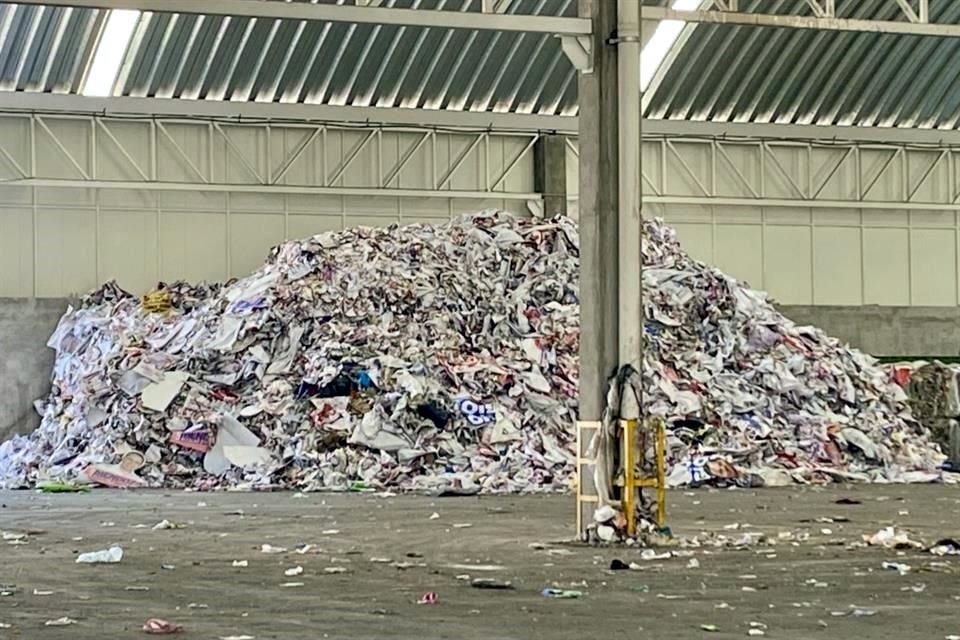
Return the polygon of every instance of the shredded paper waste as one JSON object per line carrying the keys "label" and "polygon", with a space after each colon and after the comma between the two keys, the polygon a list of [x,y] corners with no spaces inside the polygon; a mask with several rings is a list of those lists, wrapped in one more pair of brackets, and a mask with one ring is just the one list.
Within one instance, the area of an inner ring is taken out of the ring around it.
{"label": "shredded paper waste", "polygon": [[[274,247],[264,266],[246,278],[222,284],[165,284],[141,299],[108,282],[64,315],[48,343],[56,352],[50,397],[36,403],[43,420],[37,431],[0,444],[0,487],[26,487],[52,481],[87,481],[113,487],[139,487],[348,489],[354,486],[463,493],[567,489],[574,471],[579,349],[578,236],[574,221],[517,219],[501,211],[485,211],[438,226],[416,225],[329,232]],[[772,485],[836,479],[921,481],[933,479],[942,457],[927,430],[911,419],[904,393],[873,360],[812,328],[797,326],[777,312],[763,295],[683,253],[674,231],[659,221],[645,222],[644,262],[646,363],[633,380],[647,411],[668,420],[670,482],[675,485],[717,481]]]}

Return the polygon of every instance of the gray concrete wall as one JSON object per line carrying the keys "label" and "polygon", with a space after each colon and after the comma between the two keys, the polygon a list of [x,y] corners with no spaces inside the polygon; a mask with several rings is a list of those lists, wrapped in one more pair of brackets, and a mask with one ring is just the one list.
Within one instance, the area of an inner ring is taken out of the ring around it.
{"label": "gray concrete wall", "polygon": [[780,306],[780,311],[799,324],[808,324],[817,326],[832,336],[842,340],[861,350],[877,356],[960,356],[960,307],[814,306]]}
{"label": "gray concrete wall", "polygon": [[62,299],[22,299],[0,298],[0,394],[0,441],[6,440],[12,434],[29,432],[37,426],[39,418],[33,406],[33,401],[46,395],[50,388],[50,378],[54,355],[53,351],[46,346],[46,342],[69,303]]}

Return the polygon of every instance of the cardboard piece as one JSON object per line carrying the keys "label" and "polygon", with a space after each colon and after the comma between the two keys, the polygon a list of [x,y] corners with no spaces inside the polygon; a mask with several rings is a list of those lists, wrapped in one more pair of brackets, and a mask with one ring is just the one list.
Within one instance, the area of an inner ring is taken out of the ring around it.
{"label": "cardboard piece", "polygon": [[141,402],[144,407],[159,412],[165,411],[172,401],[178,395],[184,384],[190,377],[190,373],[179,371],[165,372],[161,381],[149,384],[144,388],[141,394]]}

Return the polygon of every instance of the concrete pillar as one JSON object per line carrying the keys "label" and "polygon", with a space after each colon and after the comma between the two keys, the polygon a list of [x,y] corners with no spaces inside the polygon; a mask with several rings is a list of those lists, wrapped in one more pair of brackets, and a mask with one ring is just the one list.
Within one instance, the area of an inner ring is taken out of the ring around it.
{"label": "concrete pillar", "polygon": [[[644,318],[642,299],[641,202],[641,110],[640,77],[641,38],[640,29],[640,3],[636,0],[619,0],[617,20],[618,76],[618,127],[619,153],[618,248],[619,359],[621,365],[631,365],[638,371],[642,370],[642,341]],[[638,399],[632,394],[625,394],[621,403],[621,417],[631,419],[642,417]]]}
{"label": "concrete pillar", "polygon": [[534,147],[535,192],[543,194],[544,212],[545,216],[567,215],[566,160],[566,139],[564,135],[542,135]]}
{"label": "concrete pillar", "polygon": [[594,28],[592,39],[593,73],[579,75],[579,153],[580,161],[579,184],[579,208],[581,273],[580,282],[581,322],[579,420],[590,421],[600,419],[604,407],[607,381],[618,365],[618,155],[618,81],[617,46],[607,42],[617,28],[617,0],[578,0],[578,10],[580,17],[592,17]]}

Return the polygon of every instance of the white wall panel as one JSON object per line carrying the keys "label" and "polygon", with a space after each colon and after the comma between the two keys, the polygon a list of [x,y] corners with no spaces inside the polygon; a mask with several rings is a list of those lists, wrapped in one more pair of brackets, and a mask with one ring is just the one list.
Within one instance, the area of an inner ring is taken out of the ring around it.
{"label": "white wall panel", "polygon": [[684,249],[694,258],[710,264],[714,264],[713,231],[711,226],[707,225],[678,222],[672,224],[676,230],[679,239]]}
{"label": "white wall panel", "polygon": [[183,279],[190,281],[215,281],[229,278],[226,220],[226,214],[202,212],[190,212],[163,213],[160,220],[160,279],[164,281]]}
{"label": "white wall panel", "polygon": [[[396,223],[442,223],[453,216],[486,208],[504,208],[521,215],[529,215],[525,200],[533,190],[532,136],[486,132],[461,134],[427,130],[338,128],[334,126],[285,124],[234,124],[176,119],[93,118],[81,116],[0,114],[0,296],[60,296],[87,291],[112,278],[138,295],[162,280],[212,280],[245,275],[260,265],[271,248],[284,240],[357,225],[385,226]],[[357,187],[370,195],[337,194],[328,187]],[[423,197],[388,194],[401,189],[430,191]],[[490,197],[457,197],[465,191]]]}
{"label": "white wall panel", "polygon": [[957,232],[953,229],[913,229],[911,233],[911,285],[912,304],[923,306],[952,306],[957,304]]}
{"label": "white wall panel", "polygon": [[291,237],[301,238],[330,231],[333,231],[342,229],[342,221],[340,216],[318,215],[303,215],[297,214],[289,216],[288,228]]}
{"label": "white wall panel", "polygon": [[[799,305],[890,305],[939,306],[960,304],[960,147],[936,149],[900,144],[771,140],[650,137],[643,142],[644,215],[659,216],[676,229],[684,248],[694,257],[714,265],[757,288],[766,290],[780,303]],[[568,181],[575,184],[578,179],[575,148],[567,152]]]}
{"label": "white wall panel", "polygon": [[783,304],[810,304],[813,298],[812,265],[812,230],[809,225],[791,224],[766,225],[762,240],[764,247],[763,287],[769,291]]}
{"label": "white wall panel", "polygon": [[759,225],[725,224],[718,226],[716,234],[715,259],[715,265],[728,274],[735,274],[737,278],[754,286],[758,286],[763,280],[763,263],[762,230]]}
{"label": "white wall panel", "polygon": [[50,297],[84,293],[97,283],[97,248],[98,244],[96,214],[95,209],[56,210],[46,209],[37,212],[37,233],[39,237],[37,263],[36,288],[38,297]]}
{"label": "white wall panel", "polygon": [[736,208],[655,204],[647,207],[647,214],[661,217],[676,230],[683,248],[694,257],[715,266],[756,288],[765,290],[783,304],[948,306],[958,304],[958,232],[956,216],[951,212],[884,211],[839,209],[813,210],[798,208]]}
{"label": "white wall panel", "polygon": [[158,281],[159,253],[158,214],[154,211],[123,210],[119,211],[109,210],[100,212],[99,255],[99,272],[97,280],[107,280],[114,279],[124,288],[132,292],[142,293],[152,288]]}
{"label": "white wall panel", "polygon": [[874,228],[866,227],[862,230],[863,236],[863,295],[865,304],[904,306],[910,304],[910,263],[909,228]]}
{"label": "white wall panel", "polygon": [[249,274],[262,265],[271,248],[281,243],[285,239],[284,215],[268,214],[232,213],[229,218],[230,254],[230,276],[239,277]]}
{"label": "white wall panel", "polygon": [[813,254],[814,304],[835,305],[862,305],[862,285],[863,275],[861,267],[860,229],[841,227],[816,227],[813,232],[814,242]]}

